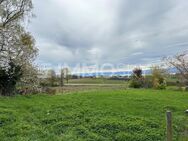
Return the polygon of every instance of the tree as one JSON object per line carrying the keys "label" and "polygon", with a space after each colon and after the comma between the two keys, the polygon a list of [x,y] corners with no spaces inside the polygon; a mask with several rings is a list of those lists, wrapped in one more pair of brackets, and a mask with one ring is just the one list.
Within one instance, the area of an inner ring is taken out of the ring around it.
{"label": "tree", "polygon": [[167,74],[166,70],[161,68],[162,67],[157,66],[153,66],[151,70],[152,70],[152,82],[153,88],[160,89],[165,89],[166,87],[166,82],[165,78],[167,75]]}
{"label": "tree", "polygon": [[64,78],[67,82],[68,84],[70,77],[71,77],[69,68],[65,68],[61,69],[61,87],[64,83],[63,79],[64,81]]}
{"label": "tree", "polygon": [[143,74],[142,69],[138,68],[135,68],[133,71],[133,77],[138,78],[142,78],[143,77],[142,74]]}
{"label": "tree", "polygon": [[70,77],[71,77],[69,68],[64,68],[60,70],[60,86],[62,87],[64,84],[64,78],[67,82],[68,84]]}
{"label": "tree", "polygon": [[14,24],[18,24],[28,16],[32,15],[31,10],[33,6],[32,5],[32,0],[0,0],[0,29],[2,30],[13,27],[16,25]]}
{"label": "tree", "polygon": [[37,66],[35,66],[32,64],[29,63],[23,66],[22,67],[22,76],[20,80],[22,85],[20,86],[30,85],[28,86],[37,87],[39,84],[39,74],[40,74],[38,69]]}
{"label": "tree", "polygon": [[[32,1],[30,0],[0,0],[0,67],[1,73],[0,80],[1,88],[0,86],[1,95],[10,95],[14,94],[14,91],[17,83],[21,80],[23,80],[23,77],[28,75],[28,69],[29,71],[28,66],[33,68],[33,62],[36,56],[38,51],[36,47],[35,46],[35,41],[31,34],[30,33],[25,31],[24,27],[22,25],[23,21],[32,15],[31,11],[32,9]],[[8,78],[15,78],[14,80],[12,79],[4,79],[4,80],[1,78],[6,78],[8,75]],[[3,85],[3,83],[10,84],[12,85]]]}
{"label": "tree", "polygon": [[66,78],[67,84],[70,78],[70,70],[68,68],[65,68],[63,69],[64,75],[65,80]]}
{"label": "tree", "polygon": [[60,76],[60,86],[62,87],[64,84],[64,71],[65,70],[61,69]]}
{"label": "tree", "polygon": [[47,74],[47,78],[48,82],[50,85],[50,86],[54,86],[56,81],[56,73],[53,69],[49,69],[51,70],[48,70]]}
{"label": "tree", "polygon": [[142,69],[138,68],[135,68],[133,71],[133,73],[131,77],[131,80],[130,87],[136,88],[140,88],[144,86],[144,78],[142,74]]}
{"label": "tree", "polygon": [[188,51],[184,51],[186,52],[181,53],[171,57],[172,56],[168,57],[164,58],[164,59],[166,63],[169,67],[176,68],[176,69],[181,76],[181,79],[185,82],[187,83],[188,81]]}

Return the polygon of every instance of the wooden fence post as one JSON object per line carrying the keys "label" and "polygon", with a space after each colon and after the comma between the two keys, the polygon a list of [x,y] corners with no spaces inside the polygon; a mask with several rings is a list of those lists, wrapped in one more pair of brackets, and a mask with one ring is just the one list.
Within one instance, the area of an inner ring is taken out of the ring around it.
{"label": "wooden fence post", "polygon": [[167,111],[166,113],[167,125],[167,141],[172,141],[172,135],[173,137],[172,130],[172,115],[171,111]]}

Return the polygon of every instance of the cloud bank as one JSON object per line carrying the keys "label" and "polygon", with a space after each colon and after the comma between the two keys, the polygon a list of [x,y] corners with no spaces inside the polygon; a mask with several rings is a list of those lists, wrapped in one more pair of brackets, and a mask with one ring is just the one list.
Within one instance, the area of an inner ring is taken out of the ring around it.
{"label": "cloud bank", "polygon": [[157,0],[159,1],[144,0],[140,1],[136,0],[39,0],[34,0],[34,13],[36,16],[29,25],[29,29],[36,39],[38,47],[40,51],[39,55],[38,62],[43,63],[49,63],[54,65],[66,63],[72,66],[76,65],[78,63],[84,63],[90,65],[107,63],[118,64],[116,63],[135,64],[147,64],[155,62],[167,55],[172,55],[176,53],[188,49],[188,0]]}

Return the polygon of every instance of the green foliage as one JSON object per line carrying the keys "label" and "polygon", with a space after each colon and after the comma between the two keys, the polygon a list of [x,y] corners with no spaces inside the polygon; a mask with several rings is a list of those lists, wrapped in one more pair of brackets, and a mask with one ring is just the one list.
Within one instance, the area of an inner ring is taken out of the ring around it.
{"label": "green foliage", "polygon": [[144,87],[144,79],[142,75],[142,69],[138,68],[135,68],[133,71],[133,73],[131,77],[130,84],[129,86],[132,88],[140,88]]}
{"label": "green foliage", "polygon": [[43,141],[119,141],[164,141],[165,139],[166,124],[165,115],[166,110],[171,110],[173,113],[173,128],[174,126],[173,135],[173,140],[178,140],[182,135],[185,139],[188,137],[187,133],[188,129],[187,125],[188,121],[187,117],[184,112],[187,106],[188,100],[188,93],[186,92],[151,90],[118,90],[112,91],[99,89],[101,90],[97,91],[88,92],[63,95],[57,95],[53,96],[45,95],[18,96],[5,98],[0,96],[0,140],[5,141],[25,141],[27,140],[34,141],[38,140]]}
{"label": "green foliage", "polygon": [[4,68],[0,67],[0,95],[7,96],[13,95],[15,91],[16,87],[17,81],[19,81],[22,75],[21,67],[16,65],[12,62],[9,62],[9,68]]}
{"label": "green foliage", "polygon": [[167,74],[165,70],[157,66],[156,66],[152,68],[152,78],[153,88],[158,89],[166,89],[167,85],[165,78],[166,76],[167,78]]}
{"label": "green foliage", "polygon": [[188,85],[185,89],[185,91],[188,91]]}
{"label": "green foliage", "polygon": [[126,84],[127,82],[123,80],[113,80],[106,78],[81,78],[77,79],[71,79],[69,80],[69,84],[72,84],[70,83],[75,84]]}
{"label": "green foliage", "polygon": [[152,84],[152,80],[150,76],[145,76],[144,79],[144,88],[152,88],[153,87]]}
{"label": "green foliage", "polygon": [[177,87],[176,90],[179,91],[184,91],[182,92],[187,91],[188,91],[188,87]]}
{"label": "green foliage", "polygon": [[143,79],[131,79],[129,86],[129,87],[134,88],[142,88],[143,86]]}

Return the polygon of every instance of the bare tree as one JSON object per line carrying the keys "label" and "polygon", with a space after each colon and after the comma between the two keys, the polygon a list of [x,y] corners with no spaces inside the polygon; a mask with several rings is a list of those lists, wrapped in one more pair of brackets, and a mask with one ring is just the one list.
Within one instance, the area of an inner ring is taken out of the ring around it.
{"label": "bare tree", "polygon": [[169,67],[173,67],[177,69],[178,72],[181,76],[184,81],[188,82],[188,51],[184,51],[183,53],[180,53],[172,57],[168,57],[164,58],[165,61]]}
{"label": "bare tree", "polygon": [[69,82],[70,76],[70,72],[69,68],[65,68],[63,69],[64,75],[65,80],[66,78],[67,84]]}
{"label": "bare tree", "polygon": [[48,70],[47,74],[47,78],[48,82],[50,85],[50,86],[54,86],[56,81],[56,73],[53,69],[49,69],[51,70]]}
{"label": "bare tree", "polygon": [[64,71],[65,70],[61,69],[60,76],[60,86],[63,87],[64,83]]}

